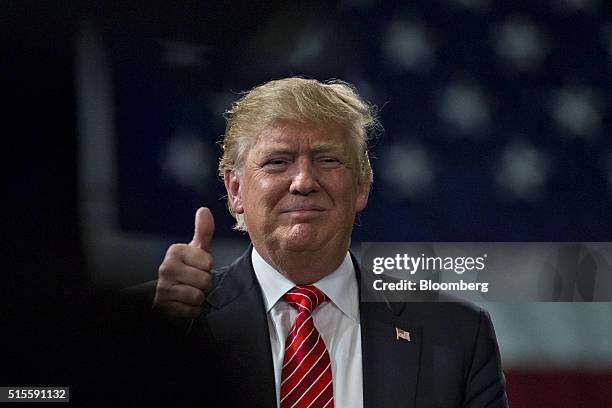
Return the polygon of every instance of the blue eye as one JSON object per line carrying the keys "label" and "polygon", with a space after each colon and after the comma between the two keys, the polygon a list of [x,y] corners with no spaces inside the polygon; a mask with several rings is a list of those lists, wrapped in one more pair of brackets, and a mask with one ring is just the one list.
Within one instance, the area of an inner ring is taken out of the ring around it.
{"label": "blue eye", "polygon": [[333,157],[325,157],[318,159],[318,163],[322,166],[327,168],[331,168],[339,166],[342,162],[338,159]]}
{"label": "blue eye", "polygon": [[286,168],[290,162],[286,159],[279,158],[277,159],[272,159],[265,162],[262,167],[264,170],[273,171],[278,171],[282,170]]}

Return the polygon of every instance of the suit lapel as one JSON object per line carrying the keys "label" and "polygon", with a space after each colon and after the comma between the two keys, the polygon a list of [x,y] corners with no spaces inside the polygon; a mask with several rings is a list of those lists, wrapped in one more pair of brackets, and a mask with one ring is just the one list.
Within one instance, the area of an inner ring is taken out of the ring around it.
{"label": "suit lapel", "polygon": [[[391,303],[380,297],[380,302],[360,301],[360,312],[363,367],[363,395],[365,408],[384,407],[414,407],[416,403],[417,390],[421,360],[422,328],[414,326],[411,322],[404,303]],[[371,299],[379,294],[371,294],[367,297],[363,296],[363,291],[371,290],[372,286],[366,276],[362,276],[355,261],[361,298]],[[404,337],[409,336],[409,340],[398,337],[396,329],[401,330],[400,334]]]}
{"label": "suit lapel", "polygon": [[221,369],[227,371],[233,393],[227,397],[238,402],[249,401],[249,406],[260,407],[272,407],[276,405],[276,396],[273,364],[267,317],[261,292],[255,277],[250,257],[251,247],[246,253],[232,264],[224,275],[214,291],[208,295],[207,301],[211,308],[207,316],[207,326],[214,340],[217,350],[223,357]]}
{"label": "suit lapel", "polygon": [[[249,407],[276,407],[276,394],[268,324],[262,295],[255,277],[250,257],[251,247],[245,254],[234,262],[223,276],[213,292],[208,295],[207,302],[211,309],[206,315],[207,325],[218,353],[223,356],[223,368],[231,379],[233,394],[228,397],[235,399],[237,406],[240,401],[249,400]],[[414,407],[417,395],[422,337],[422,329],[411,323],[404,303],[388,303],[382,297],[380,302],[370,302],[360,301],[360,313],[363,369],[363,395],[365,408],[392,406]],[[362,276],[357,262],[353,259],[356,268],[360,291],[371,290],[371,284],[363,281],[367,277]],[[410,341],[397,337],[396,328],[410,334]]]}

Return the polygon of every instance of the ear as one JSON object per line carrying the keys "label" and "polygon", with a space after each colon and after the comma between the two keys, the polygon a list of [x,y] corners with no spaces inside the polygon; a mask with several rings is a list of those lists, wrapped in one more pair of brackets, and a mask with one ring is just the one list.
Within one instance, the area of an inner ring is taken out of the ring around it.
{"label": "ear", "polygon": [[224,182],[226,190],[228,194],[228,202],[233,213],[240,214],[244,213],[244,209],[241,194],[240,184],[240,180],[236,172],[228,169],[224,169]]}
{"label": "ear", "polygon": [[372,183],[362,183],[357,186],[358,189],[356,199],[356,212],[359,213],[366,207],[368,200],[371,184]]}

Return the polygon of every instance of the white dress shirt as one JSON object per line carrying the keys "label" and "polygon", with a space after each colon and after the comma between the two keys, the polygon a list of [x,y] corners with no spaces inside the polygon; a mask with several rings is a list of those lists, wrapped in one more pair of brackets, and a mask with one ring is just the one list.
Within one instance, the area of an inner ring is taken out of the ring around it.
{"label": "white dress shirt", "polygon": [[[359,296],[354,267],[348,252],[339,268],[313,285],[319,289],[330,299],[313,312],[314,325],[320,333],[330,355],[333,377],[334,405],[338,407],[362,408],[363,403],[361,336],[359,313]],[[286,339],[297,313],[296,309],[282,300],[282,296],[296,285],[266,262],[253,247],[252,262],[257,279],[262,290],[268,321],[274,367],[277,402],[280,406],[280,386],[285,344]]]}

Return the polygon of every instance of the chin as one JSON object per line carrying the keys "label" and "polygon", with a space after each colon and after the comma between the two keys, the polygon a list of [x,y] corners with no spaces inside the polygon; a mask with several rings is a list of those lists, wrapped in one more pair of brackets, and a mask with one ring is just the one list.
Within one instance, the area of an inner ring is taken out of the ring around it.
{"label": "chin", "polygon": [[319,228],[307,223],[297,224],[291,226],[287,231],[283,232],[280,242],[281,245],[284,249],[294,251],[314,251],[319,249],[325,245],[324,240],[320,239],[321,235]]}

